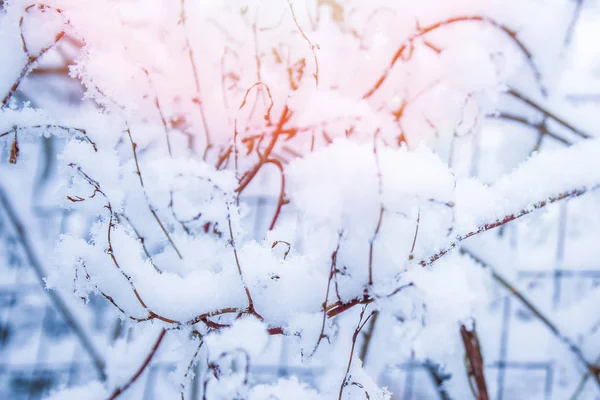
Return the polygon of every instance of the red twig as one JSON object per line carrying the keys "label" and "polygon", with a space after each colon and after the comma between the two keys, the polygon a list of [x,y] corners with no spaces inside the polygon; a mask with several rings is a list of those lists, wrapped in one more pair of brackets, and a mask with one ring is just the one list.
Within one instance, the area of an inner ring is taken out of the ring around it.
{"label": "red twig", "polygon": [[325,298],[322,304],[322,320],[319,337],[312,352],[311,353],[311,357],[316,352],[322,339],[326,336],[324,335],[326,320],[328,316],[327,307],[327,301],[328,301],[331,284],[331,282],[334,277],[336,273],[337,256],[340,246],[342,237],[342,233],[340,231],[338,238],[338,242],[336,248],[333,252],[331,256],[331,264],[326,291]]}
{"label": "red twig", "polygon": [[367,307],[366,304],[361,311],[359,321],[357,327],[354,332],[352,340],[352,344],[348,363],[344,378],[340,386],[338,400],[342,400],[343,391],[344,387],[348,386],[349,372],[352,364],[355,346],[359,333],[375,312],[372,313],[363,321],[364,314]]}
{"label": "red twig", "polygon": [[131,377],[129,381],[122,386],[116,389],[108,399],[109,400],[113,400],[115,399],[129,388],[141,376],[144,371],[149,365],[151,361],[159,347],[166,333],[166,329],[163,329],[160,334],[150,352],[140,367],[135,374]]}
{"label": "red twig", "polygon": [[412,51],[415,40],[431,32],[443,27],[465,22],[475,22],[487,24],[501,31],[509,37],[517,46],[527,59],[527,61],[531,68],[542,93],[545,94],[546,90],[541,81],[541,74],[533,61],[531,53],[520,40],[516,38],[516,33],[507,27],[487,17],[481,16],[461,16],[450,18],[421,28],[404,42],[397,50],[389,64],[373,86],[363,95],[363,100],[371,97],[382,85],[389,75],[394,66],[400,59],[404,57],[407,50],[409,51],[409,56]]}
{"label": "red twig", "polygon": [[[30,71],[33,64],[35,63],[46,53],[64,36],[65,32],[62,29],[55,37],[53,43],[43,48],[36,56],[29,54],[29,53],[25,39],[23,35],[22,26],[24,20],[24,16],[21,16],[19,23],[20,35],[23,49],[28,58],[27,62],[21,71],[18,77],[0,103],[0,110],[5,106],[16,91],[25,77]],[[55,11],[60,15],[62,15],[62,11],[58,8],[41,4],[34,4],[25,8],[25,13],[27,13],[33,8],[37,7],[39,10],[44,11],[48,9]]]}
{"label": "red twig", "polygon": [[281,183],[280,192],[278,200],[277,207],[270,225],[269,227],[269,231],[273,230],[276,223],[280,214],[282,207],[285,203],[285,181],[286,183],[283,167],[280,161],[275,159],[269,159],[264,163],[271,163],[275,165],[279,169],[281,176]]}
{"label": "red twig", "polygon": [[461,325],[460,330],[461,336],[466,353],[465,357],[465,361],[467,368],[470,386],[472,383],[471,379],[475,381],[476,391],[476,396],[477,400],[488,400],[489,398],[487,391],[487,387],[484,374],[484,365],[478,338],[474,328],[471,331],[466,329],[465,325]]}

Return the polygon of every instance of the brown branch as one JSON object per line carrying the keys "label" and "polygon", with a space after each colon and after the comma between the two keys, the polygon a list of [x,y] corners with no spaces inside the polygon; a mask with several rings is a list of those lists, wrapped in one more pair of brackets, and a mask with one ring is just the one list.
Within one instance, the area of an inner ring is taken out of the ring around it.
{"label": "brown branch", "polygon": [[230,238],[230,243],[233,249],[236,265],[248,302],[248,312],[255,315],[261,319],[263,319],[256,312],[254,308],[254,304],[247,284],[244,277],[241,266],[233,233],[230,209],[229,202],[227,202],[227,214],[228,226]]}
{"label": "brown branch", "polygon": [[288,248],[284,254],[284,260],[285,260],[291,250],[291,245],[289,242],[281,240],[276,240],[278,241],[273,242],[271,247],[272,249],[278,245],[279,243],[283,243],[287,245]]}
{"label": "brown branch", "polygon": [[502,113],[494,114],[487,117],[490,118],[509,121],[517,123],[528,127],[536,130],[542,135],[546,135],[555,139],[565,145],[573,145],[570,141],[548,130],[547,126],[543,122],[535,123],[531,121],[524,117],[504,112],[500,112]]}
{"label": "brown branch", "polygon": [[240,111],[244,107],[247,101],[247,98],[251,90],[255,87],[265,87],[270,101],[269,105],[265,113],[264,118],[266,122],[267,120],[267,125],[271,125],[271,111],[274,105],[272,95],[269,86],[265,83],[261,81],[258,81],[251,86],[247,89],[243,98],[242,102],[239,107]]}
{"label": "brown branch", "polygon": [[369,326],[368,330],[364,335],[364,340],[359,357],[365,366],[366,360],[369,348],[373,338],[376,323],[379,313],[378,311],[374,311],[372,314],[371,322]]}
{"label": "brown branch", "polygon": [[418,235],[420,223],[420,218],[421,212],[420,207],[419,205],[415,226],[415,230],[412,244],[408,259],[411,260],[414,258],[413,252],[414,252],[415,247]]}
{"label": "brown branch", "polygon": [[469,384],[472,385],[471,378],[475,381],[476,389],[476,400],[488,400],[489,398],[484,373],[484,364],[478,338],[474,326],[472,330],[467,330],[464,324],[460,326],[460,332],[466,354],[465,357],[465,361],[468,373]]}
{"label": "brown branch", "polygon": [[[22,69],[18,77],[0,103],[0,109],[4,108],[5,106],[14,94],[23,80],[30,71],[31,67],[59,41],[64,35],[65,33],[62,29],[55,37],[53,43],[43,48],[38,54],[34,56],[29,53],[25,39],[23,35],[22,25],[24,20],[24,16],[21,16],[19,23],[20,35],[23,49],[28,58],[28,59],[25,65]],[[58,8],[41,4],[33,4],[25,8],[24,12],[27,13],[33,8],[37,7],[39,10],[44,11],[48,9],[55,11],[60,15],[62,15],[62,11]]]}
{"label": "brown branch", "polygon": [[149,319],[155,318],[167,323],[174,324],[179,324],[179,322],[162,316],[149,309],[137,290],[131,278],[121,267],[114,254],[111,236],[112,229],[114,228],[114,221],[118,220],[117,216],[114,212],[112,206],[108,197],[102,190],[99,183],[86,174],[81,168],[75,164],[72,163],[68,165],[77,169],[77,170],[90,185],[94,187],[94,193],[100,193],[105,198],[106,202],[105,208],[109,211],[109,220],[107,232],[107,242],[108,246],[106,251],[114,265],[124,278],[126,279],[139,303],[148,313]]}
{"label": "brown branch", "polygon": [[589,139],[593,136],[578,129],[562,118],[558,116],[541,105],[537,103],[523,94],[512,88],[506,93],[516,98],[540,112],[545,116],[553,120],[559,124],[573,132],[575,134],[585,139]]}
{"label": "brown branch", "polygon": [[0,133],[0,138],[7,135],[11,132],[16,129],[16,131],[21,131],[33,129],[47,129],[45,130],[54,129],[60,129],[68,132],[73,131],[81,133],[87,142],[91,144],[95,152],[99,152],[98,151],[96,143],[91,140],[87,134],[85,129],[63,126],[64,125],[48,124],[43,125],[23,126],[13,127],[11,130]]}
{"label": "brown branch", "polygon": [[154,102],[160,117],[161,121],[163,127],[167,145],[168,153],[172,157],[172,149],[171,145],[170,138],[169,128],[161,106],[156,88],[154,86],[153,81],[147,69],[146,68],[142,68],[148,79],[150,87],[154,93]]}
{"label": "brown branch", "polygon": [[184,399],[184,392],[186,388],[185,383],[187,379],[195,364],[196,359],[204,343],[203,338],[200,334],[199,344],[196,351],[191,359],[189,364],[184,375],[183,381],[180,386],[181,386],[181,398]]}
{"label": "brown branch", "polygon": [[[515,220],[528,214],[547,205],[563,200],[577,197],[588,192],[589,189],[585,188],[579,188],[560,193],[556,196],[534,203],[527,208],[499,219],[492,222],[480,225],[476,230],[457,236],[454,241],[444,248],[426,259],[420,262],[420,265],[424,267],[428,266],[432,264],[452,250],[461,242],[466,239],[476,235],[498,227]],[[596,188],[595,186],[592,190]]]}
{"label": "brown branch", "polygon": [[162,329],[162,330],[157,339],[150,352],[145,359],[140,367],[134,375],[122,386],[116,389],[108,399],[109,400],[113,400],[115,399],[124,392],[132,385],[133,385],[142,374],[149,365],[157,351],[166,333],[166,329]]}
{"label": "brown branch", "polygon": [[273,230],[276,223],[280,214],[282,207],[285,203],[285,181],[286,183],[284,171],[281,162],[275,159],[270,159],[264,162],[267,163],[271,163],[275,165],[279,169],[281,176],[281,181],[280,192],[276,209],[273,218],[269,227],[269,231]]}
{"label": "brown branch", "polygon": [[319,66],[318,59],[314,48],[319,49],[319,46],[312,43],[310,39],[308,38],[298,22],[294,11],[292,1],[288,0],[288,5],[289,5],[293,20],[296,26],[304,39],[309,45],[312,52],[315,63],[315,72],[313,75],[317,88],[319,83]]}
{"label": "brown branch", "polygon": [[340,386],[338,400],[342,400],[343,391],[344,387],[348,386],[349,372],[353,361],[354,351],[357,339],[360,332],[364,326],[369,320],[375,312],[372,313],[363,321],[364,314],[367,307],[366,304],[361,311],[357,327],[354,332],[352,339],[352,343],[349,360],[347,366],[344,378]]}
{"label": "brown branch", "polygon": [[[93,283],[92,286],[99,292],[101,296],[111,303],[118,311],[126,317],[133,321],[137,322],[141,322],[148,321],[154,319],[153,315],[148,314],[148,316],[144,318],[138,318],[126,313],[124,309],[118,305],[112,296],[108,295],[101,290],[97,285],[98,284]],[[81,265],[86,275],[86,278],[88,282],[92,281],[88,271],[86,263],[82,261]]]}
{"label": "brown branch", "polygon": [[18,142],[17,131],[18,130],[14,129],[14,138],[11,147],[9,159],[9,163],[14,164],[16,165],[19,154],[19,147]]}
{"label": "brown branch", "polygon": [[407,50],[409,51],[409,58],[412,51],[415,40],[431,32],[447,26],[465,22],[473,22],[486,24],[501,31],[511,39],[525,56],[529,65],[532,70],[541,92],[545,96],[546,90],[541,81],[541,74],[533,61],[532,54],[516,36],[516,32],[490,18],[476,15],[477,16],[461,16],[447,19],[424,27],[420,27],[418,31],[412,35],[398,48],[391,61],[374,85],[363,95],[363,99],[369,98],[380,88],[387,78],[397,62],[404,57]]}
{"label": "brown branch", "polygon": [[162,271],[158,268],[153,259],[145,243],[145,238],[141,236],[140,232],[138,231],[132,223],[130,219],[124,214],[118,214],[119,218],[121,218],[125,219],[137,237],[140,243],[147,258],[151,264],[157,272],[162,273]]}
{"label": "brown branch", "polygon": [[369,250],[368,273],[369,278],[368,283],[369,287],[373,285],[373,263],[374,243],[379,233],[382,223],[385,209],[383,203],[383,182],[379,159],[377,151],[377,144],[376,140],[379,132],[379,128],[373,135],[373,153],[374,155],[377,173],[378,191],[379,203],[380,201],[379,210],[379,214],[377,224],[373,234],[369,241]]}
{"label": "brown branch", "polygon": [[265,150],[257,164],[240,179],[240,183],[235,192],[241,193],[254,178],[260,169],[266,162],[274,148],[277,142],[277,141],[283,130],[283,126],[289,121],[293,113],[289,109],[287,105],[285,105],[270,142]]}
{"label": "brown branch", "polygon": [[[158,216],[154,208],[151,204],[145,188],[141,172],[138,161],[137,154],[137,144],[133,141],[130,129],[128,128],[126,129],[132,148],[136,169],[136,174],[138,175],[141,186],[150,212],[160,227],[165,236],[173,248],[180,259],[183,259],[182,255],[178,248],[175,244],[171,236]],[[172,202],[171,207],[172,209]]]}
{"label": "brown branch", "polygon": [[185,44],[188,50],[188,54],[191,68],[193,73],[196,92],[196,96],[193,100],[194,103],[198,105],[200,113],[205,134],[206,144],[206,148],[204,154],[204,158],[205,160],[208,150],[212,147],[212,143],[208,126],[208,124],[201,95],[200,82],[192,48],[187,31],[186,23],[185,0],[181,0],[180,5],[180,17],[184,32]]}
{"label": "brown branch", "polygon": [[322,320],[319,337],[315,346],[312,351],[310,356],[314,355],[318,348],[322,339],[326,336],[324,335],[326,320],[328,316],[327,306],[327,302],[329,297],[331,282],[334,277],[336,273],[337,255],[340,247],[342,236],[342,232],[340,232],[338,236],[338,242],[336,248],[332,253],[331,257],[330,272],[328,278],[327,286],[324,300],[322,304]]}
{"label": "brown branch", "polygon": [[549,329],[552,334],[560,341],[564,343],[575,356],[586,368],[595,379],[600,388],[600,368],[593,364],[587,361],[580,347],[571,339],[560,331],[556,325],[552,322],[520,292],[504,278],[495,271],[490,265],[470,251],[464,248],[460,249],[462,253],[466,254],[482,266],[491,270],[493,279],[506,289],[512,294],[545,326]]}

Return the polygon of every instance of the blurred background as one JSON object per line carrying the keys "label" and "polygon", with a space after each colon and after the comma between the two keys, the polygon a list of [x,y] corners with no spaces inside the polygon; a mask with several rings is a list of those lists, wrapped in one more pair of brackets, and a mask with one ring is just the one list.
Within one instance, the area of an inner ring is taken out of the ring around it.
{"label": "blurred background", "polygon": [[[52,136],[21,144],[22,161],[10,170],[4,165],[0,166],[0,182],[28,178],[28,193],[1,193],[0,212],[0,399],[40,399],[60,387],[84,383],[97,377],[93,356],[77,331],[81,330],[101,347],[109,345],[125,334],[122,323],[109,303],[99,297],[90,297],[87,307],[76,307],[60,298],[73,294],[46,291],[43,278],[52,261],[53,243],[72,224],[86,224],[70,211],[62,208],[53,201],[53,177],[58,168],[56,157],[63,144],[62,139]],[[597,261],[598,243],[593,236],[582,242],[577,241],[577,231],[596,227],[600,217],[578,212],[598,204],[594,196],[551,207],[543,216],[536,215],[488,234],[478,242],[484,248],[519,252],[519,263],[508,268],[512,284],[579,344],[591,361],[600,355],[599,326],[592,322],[585,331],[578,329],[577,310],[570,306],[597,299],[591,295],[600,284],[600,265]],[[499,400],[600,399],[600,393],[560,340],[521,300],[499,286],[497,299],[491,304],[485,319],[477,321],[490,397]],[[554,46],[577,61],[564,76],[560,99],[554,97],[551,109],[574,118],[586,114],[585,126],[592,126],[600,117],[600,57],[587,55],[600,52],[597,42],[600,22],[596,1],[571,0],[565,4],[568,24],[547,29],[562,31],[562,40]],[[484,154],[497,153],[496,159],[511,159],[514,166],[535,150],[565,146],[577,140],[577,134],[514,95],[505,94],[504,109],[483,122]],[[83,44],[68,35],[32,72],[19,88],[14,98],[48,110],[81,105],[84,90],[78,81],[69,77],[69,67]],[[444,376],[433,364],[416,363],[409,358],[380,373],[380,381],[394,392],[394,399],[413,400],[441,398],[436,387]],[[266,381],[275,376],[298,376],[309,381],[321,372],[316,368],[307,368],[291,360],[279,338],[273,338],[266,355],[252,364],[251,377],[257,381]],[[131,398],[162,399],[159,384],[175,368],[166,355],[154,361],[130,394]],[[277,192],[267,191],[245,197],[256,211],[251,216],[258,239],[263,236],[277,202]],[[199,399],[202,373],[198,368],[197,375],[189,389],[191,399]],[[0,144],[0,164],[6,164],[10,154],[10,144]],[[497,146],[495,140],[499,129],[509,131],[502,140],[512,143],[510,147]],[[482,157],[479,162],[482,179],[495,159]],[[586,248],[586,258],[579,257],[581,248]],[[585,81],[580,75],[585,70]]]}

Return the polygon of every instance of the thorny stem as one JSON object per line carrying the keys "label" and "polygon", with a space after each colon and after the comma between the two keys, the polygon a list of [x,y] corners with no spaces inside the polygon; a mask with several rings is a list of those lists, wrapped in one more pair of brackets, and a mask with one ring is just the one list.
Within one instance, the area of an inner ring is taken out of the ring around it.
{"label": "thorny stem", "polygon": [[[56,290],[44,290],[51,302],[58,312],[62,315],[85,350],[93,361],[94,368],[103,381],[107,378],[104,371],[105,363],[97,349],[76,318],[71,312],[64,300]],[[32,267],[42,287],[46,287],[45,278],[45,271],[38,256],[18,215],[15,209],[2,186],[0,186],[0,203],[4,209],[7,216],[13,225],[18,239],[23,249],[29,263]]]}
{"label": "thorny stem", "polygon": [[157,339],[150,352],[145,359],[140,367],[137,371],[129,380],[129,381],[122,386],[116,389],[108,399],[109,400],[114,400],[124,392],[132,385],[133,385],[142,374],[149,365],[157,351],[166,333],[166,329],[162,329],[162,330]]}
{"label": "thorny stem", "polygon": [[[505,217],[489,223],[481,225],[478,229],[463,235],[459,235],[452,243],[435,254],[420,262],[419,264],[424,267],[431,265],[455,248],[464,240],[468,238],[487,231],[496,228],[530,213],[537,209],[542,208],[549,204],[582,195],[590,190],[594,190],[596,186],[589,189],[575,189],[564,192],[554,197],[535,203],[528,208],[506,216]],[[366,292],[362,297],[358,297],[348,302],[338,302],[327,309],[327,316],[331,318],[342,313],[359,304],[368,304],[374,301],[375,297]],[[397,293],[398,289],[392,293]]]}
{"label": "thorny stem", "polygon": [[596,189],[596,187],[590,188],[582,188],[574,189],[560,193],[556,196],[534,203],[527,208],[521,210],[513,214],[510,214],[500,219],[479,226],[476,230],[457,236],[454,241],[444,248],[426,259],[420,262],[420,265],[424,267],[428,266],[432,264],[452,250],[461,242],[466,239],[476,235],[503,225],[507,223],[529,214],[532,212],[545,206],[559,201],[576,197],[586,193],[590,190]]}
{"label": "thorny stem", "polygon": [[184,375],[183,381],[181,384],[181,396],[183,400],[184,398],[184,392],[186,388],[185,383],[187,379],[195,364],[196,359],[204,343],[203,339],[204,338],[200,337],[199,344],[194,354],[191,359],[189,364]]}

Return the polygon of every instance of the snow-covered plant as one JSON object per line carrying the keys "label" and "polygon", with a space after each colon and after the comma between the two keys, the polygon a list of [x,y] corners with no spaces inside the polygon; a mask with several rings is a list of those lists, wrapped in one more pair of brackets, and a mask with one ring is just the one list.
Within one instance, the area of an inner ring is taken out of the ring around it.
{"label": "snow-covered plant", "polygon": [[[600,382],[596,365],[568,333],[580,334],[587,326],[567,332],[553,324],[504,278],[518,261],[509,243],[546,243],[542,233],[555,228],[549,214],[538,213],[504,236],[482,234],[542,209],[561,212],[551,204],[582,196],[571,216],[577,225],[565,240],[585,243],[576,259],[585,263],[595,258],[593,240],[600,234],[596,190],[600,182],[600,144],[593,139],[594,116],[564,100],[582,85],[592,85],[596,58],[581,59],[595,44],[570,45],[574,29],[569,2],[466,0],[446,1],[276,0],[127,0],[51,0],[40,2],[5,0],[0,25],[0,139],[4,149],[0,202],[26,247],[34,247],[27,234],[52,244],[52,253],[43,257],[47,288],[84,304],[97,295],[109,303],[129,333],[103,352],[92,342],[87,346],[100,374],[97,381],[53,394],[53,399],[135,397],[134,384],[159,351],[177,367],[163,387],[165,398],[183,397],[198,390],[206,399],[391,399],[380,375],[409,356],[427,365],[442,398],[469,398],[488,399],[480,335],[489,303],[498,295],[495,281],[516,294],[560,340],[567,362]],[[44,189],[44,200],[68,209],[68,216],[53,234],[25,231],[15,210],[27,208],[20,200],[39,190],[31,176],[41,155],[34,144],[51,135],[59,148],[55,171]],[[258,383],[249,371],[274,337],[286,341],[300,362],[323,371],[313,382],[286,377]],[[66,63],[70,78],[82,86],[83,101],[58,100],[72,83],[63,78],[41,88],[32,73]],[[585,29],[593,31],[600,18],[593,3]],[[199,370],[202,380],[198,387],[188,385]]]}

